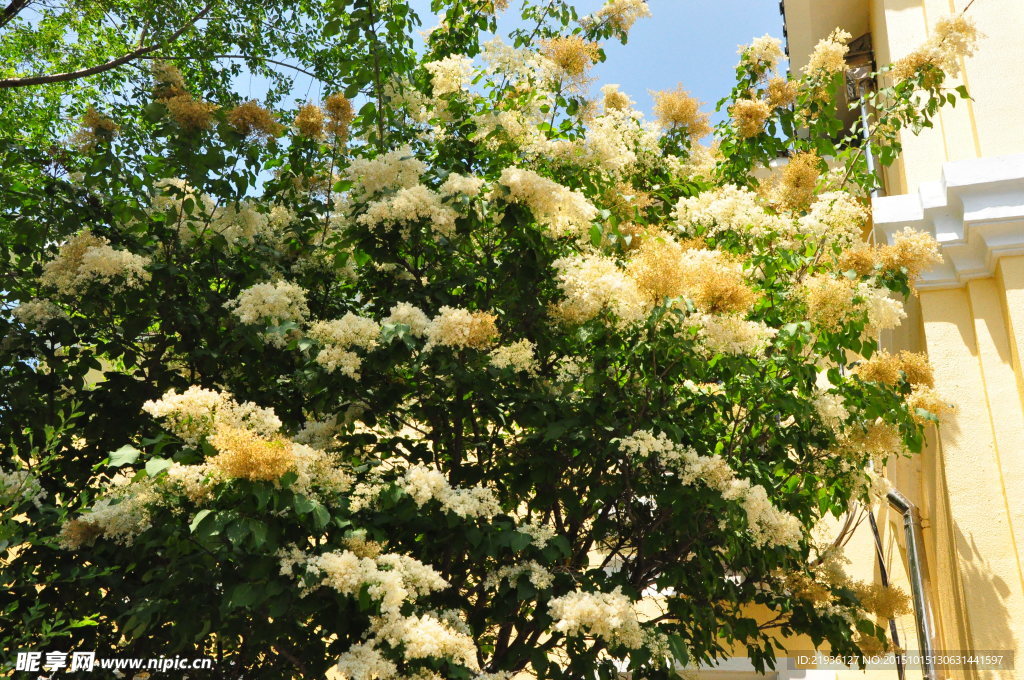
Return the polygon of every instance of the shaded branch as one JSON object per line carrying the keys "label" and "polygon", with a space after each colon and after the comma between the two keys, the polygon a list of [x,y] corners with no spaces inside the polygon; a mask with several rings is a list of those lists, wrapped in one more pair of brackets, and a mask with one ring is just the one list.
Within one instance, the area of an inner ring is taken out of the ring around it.
{"label": "shaded branch", "polygon": [[0,79],[0,89],[7,88],[22,87],[70,81],[98,74],[118,67],[140,58],[175,40],[212,10],[217,0],[212,0],[204,8],[163,41],[154,43],[131,51],[117,58],[98,65],[83,69],[61,73],[17,78]]}

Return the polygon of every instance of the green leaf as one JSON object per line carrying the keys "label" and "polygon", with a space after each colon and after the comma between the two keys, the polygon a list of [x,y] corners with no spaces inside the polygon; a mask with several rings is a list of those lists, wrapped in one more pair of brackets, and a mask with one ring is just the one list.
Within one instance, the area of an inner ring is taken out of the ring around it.
{"label": "green leaf", "polygon": [[134,464],[138,459],[142,452],[131,445],[125,445],[115,451],[111,452],[107,467],[120,467],[125,465]]}
{"label": "green leaf", "polygon": [[155,458],[148,461],[145,466],[146,473],[150,477],[155,477],[167,469],[172,465],[173,461],[162,458]]}
{"label": "green leaf", "polygon": [[205,519],[214,511],[210,509],[205,509],[198,512],[189,525],[190,532],[194,534],[203,521]]}

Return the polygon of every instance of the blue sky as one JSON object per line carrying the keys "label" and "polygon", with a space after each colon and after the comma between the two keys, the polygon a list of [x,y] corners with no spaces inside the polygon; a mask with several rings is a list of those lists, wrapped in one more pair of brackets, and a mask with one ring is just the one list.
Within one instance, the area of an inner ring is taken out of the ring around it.
{"label": "blue sky", "polygon": [[[601,85],[615,83],[635,100],[639,109],[650,117],[652,102],[648,91],[670,89],[680,84],[705,103],[704,109],[710,112],[716,102],[731,89],[738,46],[766,33],[781,38],[782,26],[778,0],[649,0],[652,16],[634,24],[627,46],[610,40],[605,46],[608,60],[594,69],[595,82],[591,86],[592,95],[597,93]],[[293,94],[301,101],[319,98],[318,86],[298,77]],[[437,23],[429,10],[430,0],[412,0],[411,4],[420,16],[425,29]],[[499,18],[499,34],[515,27],[517,2]],[[576,5],[580,16],[593,12],[604,4],[604,0],[577,0]],[[242,88],[257,89],[257,83],[242,83]],[[254,90],[250,96],[260,96]]]}

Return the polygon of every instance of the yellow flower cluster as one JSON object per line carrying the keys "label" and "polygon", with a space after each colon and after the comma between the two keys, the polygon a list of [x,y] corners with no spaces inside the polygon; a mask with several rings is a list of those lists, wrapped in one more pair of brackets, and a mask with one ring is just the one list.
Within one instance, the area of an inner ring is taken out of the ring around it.
{"label": "yellow flower cluster", "polygon": [[883,383],[895,387],[903,377],[912,386],[922,385],[928,387],[934,387],[934,377],[933,370],[926,356],[922,353],[914,353],[906,351],[901,351],[895,355],[883,350],[875,353],[869,360],[859,364],[853,369],[852,373],[865,381]]}
{"label": "yellow flower cluster", "polygon": [[542,54],[556,65],[562,78],[566,79],[571,84],[581,84],[585,79],[586,72],[600,57],[599,44],[587,40],[579,35],[572,35],[552,38],[542,42]]}
{"label": "yellow flower cluster", "polygon": [[283,127],[276,119],[273,113],[262,107],[254,100],[250,100],[235,107],[226,114],[227,120],[242,136],[268,139],[283,133]]}
{"label": "yellow flower cluster", "polygon": [[217,105],[195,99],[185,86],[184,80],[179,70],[169,62],[155,62],[152,71],[155,83],[154,97],[167,108],[168,112],[178,125],[188,131],[208,130],[212,125],[214,112],[220,109]]}
{"label": "yellow flower cluster", "polygon": [[688,135],[693,140],[701,139],[712,132],[709,114],[700,111],[701,102],[693,97],[679,85],[675,90],[665,91],[660,91],[653,93],[654,101],[654,115],[664,129],[680,129]]}
{"label": "yellow flower cluster", "polygon": [[893,243],[880,246],[869,246],[859,242],[841,254],[838,261],[839,268],[844,271],[853,271],[862,276],[874,273],[878,269],[891,272],[905,271],[911,284],[928,268],[943,261],[939,243],[929,234],[907,227],[893,235]]}
{"label": "yellow flower cluster", "polygon": [[112,119],[102,114],[90,105],[86,110],[81,119],[81,128],[73,137],[73,141],[79,144],[84,149],[91,149],[97,142],[110,140],[117,134],[119,127]]}
{"label": "yellow flower cluster", "polygon": [[339,144],[344,144],[348,139],[351,124],[355,117],[354,109],[350,100],[341,93],[336,93],[327,97],[324,101],[324,108],[327,112],[328,120],[326,127],[329,134],[333,135]]}
{"label": "yellow flower cluster", "polygon": [[[778,182],[769,190],[772,203],[781,209],[797,212],[809,206],[814,197],[820,175],[821,159],[813,152],[799,152],[792,155],[783,168],[779,176]],[[828,203],[821,205],[832,205]]]}
{"label": "yellow flower cluster", "polygon": [[265,438],[246,429],[220,425],[208,440],[218,453],[208,461],[213,468],[228,478],[274,481],[296,467],[296,461],[290,446],[282,437]]}
{"label": "yellow flower cluster", "polygon": [[918,413],[918,409],[925,411],[940,420],[946,419],[955,413],[956,407],[935,390],[926,386],[916,386],[907,399],[907,404],[913,418],[918,424],[925,425],[929,423],[929,419]]}
{"label": "yellow flower cluster", "polygon": [[293,122],[295,128],[299,135],[312,139],[320,139],[324,136],[325,117],[322,110],[316,105],[311,103],[307,103],[300,107]]}
{"label": "yellow flower cluster", "polygon": [[771,113],[771,108],[766,101],[759,99],[750,99],[742,98],[736,100],[728,111],[738,135],[743,138],[754,137],[762,132],[766,121]]}
{"label": "yellow flower cluster", "polygon": [[808,278],[801,284],[801,290],[807,305],[809,319],[824,330],[837,331],[854,316],[863,313],[867,316],[867,330],[876,331],[897,327],[906,316],[902,302],[890,297],[887,290],[864,282],[858,283],[843,276],[836,277],[819,273]]}
{"label": "yellow flower cluster", "polygon": [[499,333],[495,323],[497,316],[491,313],[444,306],[423,330],[428,342],[423,349],[428,350],[435,346],[482,349],[494,344],[498,339]]}
{"label": "yellow flower cluster", "polygon": [[[960,59],[974,55],[978,39],[982,37],[972,19],[961,14],[938,20],[933,30],[932,34],[925,43],[895,63],[891,74],[899,81],[916,76],[922,68],[937,68],[948,76],[956,76],[960,69]],[[941,82],[941,75],[935,74],[925,85],[933,86]]]}
{"label": "yellow flower cluster", "polygon": [[768,104],[772,109],[785,107],[794,103],[798,92],[798,86],[797,82],[780,77],[773,77],[767,84],[766,91]]}

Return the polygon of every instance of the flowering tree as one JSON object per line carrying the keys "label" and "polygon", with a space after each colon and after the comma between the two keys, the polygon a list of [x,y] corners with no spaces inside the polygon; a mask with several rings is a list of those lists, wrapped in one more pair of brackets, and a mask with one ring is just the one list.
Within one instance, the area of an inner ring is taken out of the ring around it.
{"label": "flowering tree", "polygon": [[[506,2],[435,2],[448,13],[419,60],[401,49],[378,54],[362,93],[337,93],[283,121],[254,102],[224,108],[201,98],[172,64],[157,64],[132,138],[120,138],[117,118],[140,110],[88,111],[71,168],[6,154],[19,179],[3,193],[6,227],[2,361],[5,515],[4,616],[20,624],[4,634],[7,646],[42,644],[56,636],[98,649],[122,646],[138,656],[199,649],[240,673],[320,678],[333,663],[345,678],[606,678],[625,668],[645,678],[671,678],[680,664],[703,665],[742,648],[760,668],[772,665],[780,636],[802,633],[847,655],[882,643],[881,621],[902,607],[898,593],[849,581],[837,546],[813,538],[816,525],[870,499],[886,459],[920,450],[924,427],[946,411],[923,356],[877,352],[877,331],[898,325],[915,276],[938,256],[935,242],[909,230],[882,248],[862,243],[870,176],[859,129],[843,132],[834,112],[848,36],[823,39],[800,77],[779,74],[780,43],[764,36],[741,51],[736,90],[720,104],[732,113],[708,148],[709,118],[682,89],[656,94],[656,122],[646,123],[617,85],[606,85],[600,102],[587,100],[589,66],[603,58],[599,41],[621,37],[648,9],[640,0],[615,0],[583,19],[566,3],[522,4],[532,28],[480,45],[479,35]],[[972,50],[974,29],[960,18],[943,21],[921,54],[881,75],[871,144],[884,160],[895,156],[898,130],[930,124],[957,54]],[[364,2],[343,24],[370,36],[383,21],[380,2]],[[757,171],[781,154],[790,160],[775,174]]]}

